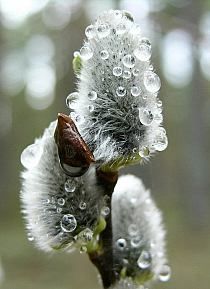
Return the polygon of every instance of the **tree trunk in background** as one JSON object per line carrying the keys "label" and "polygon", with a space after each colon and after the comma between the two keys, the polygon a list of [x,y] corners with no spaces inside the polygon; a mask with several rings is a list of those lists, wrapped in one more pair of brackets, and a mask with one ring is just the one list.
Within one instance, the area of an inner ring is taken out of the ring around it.
{"label": "tree trunk in background", "polygon": [[[193,227],[201,228],[208,224],[208,200],[209,178],[208,153],[206,147],[208,135],[203,116],[205,101],[207,96],[207,88],[205,88],[206,83],[201,74],[198,57],[195,56],[196,51],[194,50],[193,61],[194,59],[194,67],[192,79],[189,90],[189,107],[188,120],[186,123],[187,130],[187,135],[182,136],[186,138],[185,146],[186,154],[186,163],[182,163],[186,171],[186,190],[185,195],[189,213]],[[183,19],[196,28],[191,30],[192,41],[197,45],[199,44],[199,22],[201,18],[203,10],[202,3],[204,2],[196,1],[192,1],[192,3],[183,10],[184,14]]]}

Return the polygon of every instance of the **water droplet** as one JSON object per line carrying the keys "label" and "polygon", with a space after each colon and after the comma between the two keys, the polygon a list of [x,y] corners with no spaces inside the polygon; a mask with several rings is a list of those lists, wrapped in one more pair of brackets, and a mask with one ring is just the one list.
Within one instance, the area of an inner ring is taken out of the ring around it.
{"label": "water droplet", "polygon": [[169,281],[169,280],[171,276],[171,270],[170,266],[166,265],[163,265],[163,266],[160,273],[159,274],[159,279],[161,282],[165,282]]}
{"label": "water droplet", "polygon": [[90,60],[88,59],[92,58],[93,54],[93,52],[90,47],[86,46],[83,46],[80,50],[80,54],[82,59],[85,60]]}
{"label": "water droplet", "polygon": [[88,108],[89,112],[93,112],[95,108],[93,105],[89,105]]}
{"label": "water droplet", "polygon": [[162,151],[166,149],[168,145],[168,141],[167,136],[163,133],[160,132],[160,133],[156,135],[155,142],[154,140],[153,147],[156,149],[154,150],[161,151]]}
{"label": "water droplet", "polygon": [[129,54],[128,54],[124,56],[122,60],[122,61],[124,65],[125,66],[129,68],[133,68],[135,65],[135,60],[134,56],[133,56]]}
{"label": "water droplet", "polygon": [[137,59],[141,61],[148,61],[150,59],[151,55],[151,45],[149,45],[145,43],[141,43],[138,48],[135,49],[134,52],[133,52]]}
{"label": "water droplet", "polygon": [[99,38],[103,38],[106,37],[110,34],[110,28],[108,24],[106,23],[102,24],[100,24],[97,29],[98,35]]}
{"label": "water droplet", "polygon": [[86,202],[82,201],[79,203],[79,207],[81,210],[85,210],[87,206]]}
{"label": "water droplet", "polygon": [[152,64],[149,66],[149,70],[151,70],[151,72],[154,68]]}
{"label": "water droplet", "polygon": [[67,179],[67,181],[65,183],[65,191],[68,192],[74,192],[76,188],[75,183],[73,180],[74,179]]}
{"label": "water droplet", "polygon": [[73,56],[76,57],[80,56],[80,52],[78,51],[74,51]]}
{"label": "water droplet", "polygon": [[87,228],[83,230],[77,237],[81,244],[82,242],[83,244],[89,242],[93,239],[93,231],[91,229]]}
{"label": "water droplet", "polygon": [[157,107],[162,107],[162,101],[159,99],[157,99]]}
{"label": "water droplet", "polygon": [[135,155],[137,152],[137,148],[133,148],[133,150],[132,150]]}
{"label": "water droplet", "polygon": [[139,109],[139,115],[140,121],[143,125],[147,126],[151,125],[151,124],[153,121],[154,117],[151,111],[152,110],[150,110],[146,108],[144,109]]}
{"label": "water droplet", "polygon": [[62,208],[58,207],[57,209],[57,213],[61,213],[62,212]]}
{"label": "water droplet", "polygon": [[127,79],[131,78],[131,72],[128,70],[124,70],[123,74],[123,78]]}
{"label": "water droplet", "polygon": [[126,32],[126,28],[125,24],[120,23],[120,24],[117,25],[116,29],[116,33],[119,35],[121,35],[125,33]]}
{"label": "water droplet", "polygon": [[146,269],[150,267],[151,263],[152,260],[151,255],[150,253],[144,250],[141,253],[141,254],[137,261],[137,265],[142,269]]}
{"label": "water droplet", "polygon": [[30,233],[28,233],[27,236],[28,241],[32,242],[33,240],[34,242],[34,238],[32,234]]}
{"label": "water droplet", "polygon": [[126,240],[122,238],[121,238],[117,240],[116,243],[117,248],[121,251],[125,250],[125,249],[127,245],[127,244]]}
{"label": "water droplet", "polygon": [[65,203],[65,199],[63,198],[59,198],[57,201],[58,205],[63,206]]}
{"label": "water droplet", "polygon": [[137,96],[139,96],[141,92],[141,89],[139,87],[135,86],[131,87],[131,94],[136,97]]}
{"label": "water droplet", "polygon": [[72,232],[76,229],[77,225],[77,222],[74,216],[70,214],[67,214],[63,216],[61,220],[61,227],[64,232]]}
{"label": "water droplet", "polygon": [[75,104],[76,104],[75,100],[78,99],[79,95],[79,94],[78,92],[74,92],[70,94],[69,94],[66,99],[66,106],[72,109],[75,109]]}
{"label": "water droplet", "polygon": [[94,38],[95,34],[95,27],[92,25],[90,25],[86,27],[85,32],[86,35],[88,39],[90,39]]}
{"label": "water droplet", "polygon": [[124,87],[120,86],[116,89],[116,94],[121,97],[125,96],[126,92],[126,89]]}
{"label": "water droplet", "polygon": [[107,206],[103,206],[105,207],[102,207],[101,211],[101,215],[105,217],[109,215],[110,211],[110,208]]}
{"label": "water droplet", "polygon": [[139,155],[143,158],[149,156],[149,149],[147,147],[143,147],[139,149]]}
{"label": "water droplet", "polygon": [[131,239],[131,246],[134,248],[139,248],[142,244],[143,241],[142,240],[139,236],[137,236]]}
{"label": "water droplet", "polygon": [[109,58],[109,54],[107,50],[102,50],[100,53],[101,59],[105,60]]}
{"label": "water droplet", "polygon": [[39,162],[41,158],[43,151],[42,145],[35,143],[26,147],[23,151],[20,158],[21,162],[24,167],[29,169],[35,167]]}
{"label": "water droplet", "polygon": [[133,75],[136,77],[139,75],[139,69],[135,68],[132,70]]}
{"label": "water droplet", "polygon": [[128,233],[130,236],[134,236],[138,235],[138,226],[135,224],[130,224],[128,227]]}
{"label": "water droplet", "polygon": [[92,91],[88,93],[88,99],[92,101],[92,100],[96,100],[97,98],[97,93],[94,91]]}
{"label": "water droplet", "polygon": [[149,92],[154,93],[158,91],[159,91],[159,90],[161,86],[161,84],[160,79],[158,75],[151,71],[146,71],[144,74],[144,83],[145,87]]}
{"label": "water droplet", "polygon": [[113,68],[113,75],[118,77],[119,76],[122,74],[122,68],[118,66],[117,66]]}

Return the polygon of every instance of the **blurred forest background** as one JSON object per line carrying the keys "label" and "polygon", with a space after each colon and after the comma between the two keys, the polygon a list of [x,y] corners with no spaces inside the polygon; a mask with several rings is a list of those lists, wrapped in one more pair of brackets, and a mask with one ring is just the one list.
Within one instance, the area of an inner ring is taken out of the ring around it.
{"label": "blurred forest background", "polygon": [[56,117],[58,112],[68,112],[65,103],[66,96],[75,89],[76,80],[72,68],[73,52],[81,47],[84,36],[85,27],[104,10],[113,8],[129,10],[152,42],[153,52],[152,61],[162,81],[162,87],[160,93],[164,108],[164,126],[167,130],[169,141],[168,149],[154,157],[148,165],[131,167],[128,171],[140,176],[151,190],[158,205],[163,212],[168,234],[168,254],[173,272],[171,280],[165,284],[155,284],[154,289],[210,289],[210,198],[209,194],[210,180],[210,81],[210,0],[124,0],[120,1],[108,0],[0,0],[0,55],[1,59],[0,74],[0,265],[0,288],[6,289],[99,289],[96,271],[86,256],[78,253],[48,255],[38,250],[28,241],[20,211],[19,197],[21,164],[19,159],[22,150],[36,138],[41,135],[44,128]]}

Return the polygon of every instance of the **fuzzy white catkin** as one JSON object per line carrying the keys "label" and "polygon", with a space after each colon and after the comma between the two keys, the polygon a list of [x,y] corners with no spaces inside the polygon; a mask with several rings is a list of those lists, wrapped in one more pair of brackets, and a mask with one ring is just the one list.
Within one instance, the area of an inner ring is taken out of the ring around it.
{"label": "fuzzy white catkin", "polygon": [[[127,272],[131,272],[135,275],[140,277],[144,274],[144,270],[148,270],[152,273],[153,279],[158,279],[167,261],[165,251],[165,231],[162,222],[162,216],[160,211],[156,206],[150,195],[150,191],[146,190],[141,180],[133,175],[126,175],[119,178],[112,197],[112,216],[113,238],[114,258],[114,262],[120,269],[126,268]],[[143,261],[140,256],[146,257]],[[141,259],[144,265],[141,265]]]}
{"label": "fuzzy white catkin", "polygon": [[125,12],[116,10],[111,10],[99,16],[96,22],[86,28],[85,32],[87,37],[81,50],[75,54],[80,55],[82,62],[82,67],[77,75],[78,79],[78,87],[76,93],[70,94],[67,103],[71,110],[71,115],[74,120],[82,136],[93,152],[96,160],[97,161],[107,162],[122,156],[126,157],[138,152],[143,158],[148,158],[148,150],[151,154],[157,151],[163,151],[167,146],[168,142],[165,130],[161,127],[162,119],[162,103],[157,97],[160,86],[160,78],[153,72],[153,68],[150,63],[151,51],[151,45],[148,39],[145,38],[138,24],[132,22]]}
{"label": "fuzzy white catkin", "polygon": [[33,145],[26,148],[21,155],[21,161],[26,168],[22,174],[22,187],[21,194],[22,210],[27,223],[28,235],[28,239],[35,242],[38,247],[46,251],[67,247],[75,241],[75,236],[83,230],[93,230],[99,218],[102,205],[102,190],[96,183],[95,169],[92,166],[87,173],[81,177],[75,178],[71,178],[66,175],[60,167],[57,149],[54,139],[54,134],[56,122],[52,122],[50,126],[44,132],[43,136],[35,141]]}

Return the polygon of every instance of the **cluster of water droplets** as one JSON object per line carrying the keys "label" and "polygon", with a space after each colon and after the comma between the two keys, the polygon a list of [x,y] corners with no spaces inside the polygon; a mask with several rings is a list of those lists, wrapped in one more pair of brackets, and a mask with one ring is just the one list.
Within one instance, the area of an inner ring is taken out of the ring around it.
{"label": "cluster of water droplets", "polygon": [[[116,253],[117,255],[122,254],[121,262],[124,267],[134,267],[141,271],[148,270],[152,272],[153,262],[153,254],[150,248],[145,249],[145,241],[140,234],[138,225],[132,222],[128,227],[128,236],[130,237],[124,238],[120,238],[116,240],[115,245]],[[163,264],[158,274],[157,278],[162,282],[166,282],[170,280],[171,274],[171,267],[167,264]],[[151,241],[151,247],[155,245]],[[136,261],[136,266],[135,264]]]}
{"label": "cluster of water droplets", "polygon": [[[153,67],[150,63],[152,52],[151,44],[149,40],[142,35],[141,29],[138,24],[133,23],[125,13],[120,11],[109,11],[100,16],[95,23],[88,26],[85,30],[86,40],[80,51],[75,53],[81,57],[82,65],[81,71],[78,74],[78,91],[70,94],[67,98],[67,105],[71,111],[71,116],[77,123],[81,130],[88,130],[87,125],[92,127],[91,132],[94,133],[90,137],[96,140],[96,135],[100,136],[100,131],[104,136],[107,132],[111,133],[111,128],[107,127],[109,123],[113,123],[113,135],[119,125],[119,115],[129,120],[125,125],[131,132],[127,141],[130,145],[126,145],[126,133],[119,130],[119,138],[125,139],[122,148],[129,148],[131,153],[135,148],[142,158],[147,158],[153,151],[162,151],[167,147],[168,143],[166,134],[159,133],[153,134],[160,126],[163,120],[162,113],[162,103],[157,96],[161,86],[160,77],[153,71]],[[110,109],[110,115],[107,122],[107,114]],[[93,125],[96,118],[98,126]],[[116,128],[114,119],[116,114]],[[123,109],[121,112],[113,111]],[[120,133],[125,135],[120,138]]]}

